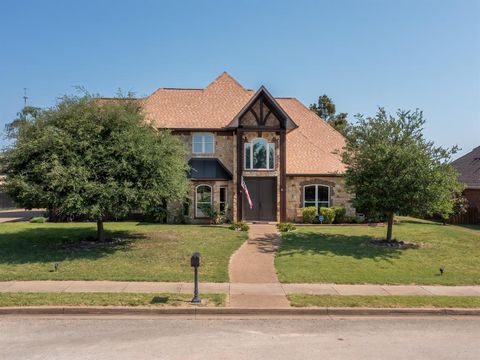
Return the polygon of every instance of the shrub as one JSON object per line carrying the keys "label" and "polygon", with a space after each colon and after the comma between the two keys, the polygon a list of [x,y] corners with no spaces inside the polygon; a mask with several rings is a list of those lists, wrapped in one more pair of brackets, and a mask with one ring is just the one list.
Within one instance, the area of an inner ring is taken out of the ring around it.
{"label": "shrub", "polygon": [[306,207],[302,209],[303,222],[306,223],[313,223],[315,220],[316,215],[317,217],[317,208],[315,207]]}
{"label": "shrub", "polygon": [[45,223],[47,220],[47,218],[45,217],[33,217],[30,221],[30,223]]}
{"label": "shrub", "polygon": [[231,224],[229,227],[231,230],[240,231],[247,231],[249,230],[249,226],[243,221],[239,221],[241,222],[236,222]]}
{"label": "shrub", "polygon": [[296,226],[294,224],[290,223],[279,223],[278,225],[277,223],[277,228],[278,228],[280,232],[289,232],[295,230],[296,230]]}
{"label": "shrub", "polygon": [[338,207],[332,207],[333,210],[334,208],[335,214],[334,223],[344,223],[346,219],[346,208],[336,206]]}
{"label": "shrub", "polygon": [[335,217],[335,209],[327,207],[323,207],[321,208],[320,209],[320,216],[321,214],[324,218],[323,223],[331,224],[334,221]]}
{"label": "shrub", "polygon": [[145,212],[145,219],[150,222],[159,223],[165,223],[167,222],[168,212],[165,206],[159,204],[159,205],[149,207]]}

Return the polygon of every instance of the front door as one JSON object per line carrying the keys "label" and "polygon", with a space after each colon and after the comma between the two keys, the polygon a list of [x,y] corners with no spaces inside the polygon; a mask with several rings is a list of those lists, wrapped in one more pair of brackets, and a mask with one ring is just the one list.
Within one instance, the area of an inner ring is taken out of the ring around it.
{"label": "front door", "polygon": [[245,177],[244,180],[248,189],[253,205],[251,210],[246,196],[247,195],[243,194],[243,219],[251,221],[276,221],[276,177]]}

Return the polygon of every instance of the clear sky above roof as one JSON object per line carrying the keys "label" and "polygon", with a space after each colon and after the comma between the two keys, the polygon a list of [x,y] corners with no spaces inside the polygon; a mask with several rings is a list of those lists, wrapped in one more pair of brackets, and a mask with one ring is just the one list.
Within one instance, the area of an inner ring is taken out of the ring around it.
{"label": "clear sky above roof", "polygon": [[437,0],[393,1],[368,0],[360,1],[210,1],[29,1],[3,2],[0,7],[0,127],[12,120],[23,104],[23,88],[27,88],[29,105],[51,106],[61,94],[74,92],[74,86],[83,86],[91,92],[111,96],[120,88],[134,91],[141,96],[149,94],[159,87],[204,87],[223,71],[227,71],[246,87],[256,89],[263,84],[275,97],[288,96],[296,97],[307,105],[324,92],[333,98],[339,111],[373,115],[379,105],[392,112],[399,108],[422,108],[427,119],[426,135],[437,143],[446,146],[457,144],[463,148],[461,155],[480,145],[480,0],[442,1]]}

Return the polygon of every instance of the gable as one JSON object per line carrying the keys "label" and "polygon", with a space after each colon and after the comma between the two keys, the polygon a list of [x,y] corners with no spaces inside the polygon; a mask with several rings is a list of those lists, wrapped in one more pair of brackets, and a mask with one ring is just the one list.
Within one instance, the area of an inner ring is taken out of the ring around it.
{"label": "gable", "polygon": [[285,111],[281,107],[275,99],[269,93],[263,85],[260,88],[245,105],[241,111],[234,118],[227,127],[258,128],[285,129],[292,129],[298,127]]}
{"label": "gable", "polygon": [[259,126],[273,128],[281,128],[282,124],[280,120],[276,114],[275,116],[275,111],[271,105],[269,105],[265,98],[261,96],[250,106],[243,115],[239,117],[239,127],[255,127]]}

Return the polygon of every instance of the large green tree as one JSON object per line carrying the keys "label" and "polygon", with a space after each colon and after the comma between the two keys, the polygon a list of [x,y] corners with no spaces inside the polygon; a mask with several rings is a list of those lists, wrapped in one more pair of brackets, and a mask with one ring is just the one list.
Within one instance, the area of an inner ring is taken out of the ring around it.
{"label": "large green tree", "polygon": [[451,155],[456,152],[457,148],[447,149],[435,146],[432,142],[426,140],[423,135],[423,126],[425,122],[421,111],[398,111],[396,116],[389,115],[381,107],[374,117],[357,116],[357,123],[350,128],[347,144],[344,150],[343,159],[347,166],[345,178],[347,187],[355,195],[354,206],[362,211],[386,215],[388,219],[387,241],[392,241],[393,222],[394,214],[427,215],[438,214],[445,218],[454,211],[455,195],[461,191],[462,186],[457,180],[457,173],[450,163]]}
{"label": "large green tree", "polygon": [[348,113],[336,113],[336,107],[331,98],[324,94],[318,98],[318,102],[310,105],[310,110],[314,111],[317,115],[329,123],[333,127],[338,131],[346,136],[349,128],[348,118],[347,120]]}
{"label": "large green tree", "polygon": [[185,149],[181,142],[167,131],[158,131],[149,126],[145,120],[138,102],[132,98],[109,101],[98,100],[90,95],[78,96],[65,96],[54,107],[46,109],[26,108],[6,129],[14,144],[6,151],[5,159],[7,172],[6,189],[16,202],[26,208],[48,208],[65,217],[84,217],[96,221],[98,240],[105,241],[103,222],[108,217],[123,217],[133,210],[144,209],[172,200],[184,199],[188,184],[186,176],[188,167],[185,156]]}

